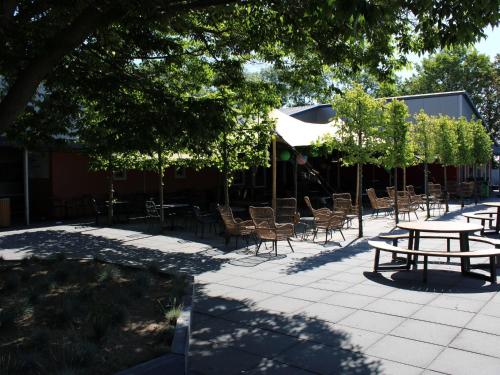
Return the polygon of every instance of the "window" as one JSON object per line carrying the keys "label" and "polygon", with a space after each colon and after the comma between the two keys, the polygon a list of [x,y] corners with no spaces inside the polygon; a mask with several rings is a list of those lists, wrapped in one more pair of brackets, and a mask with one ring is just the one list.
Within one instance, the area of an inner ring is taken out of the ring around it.
{"label": "window", "polygon": [[113,179],[117,181],[123,181],[127,180],[127,171],[125,170],[122,170],[118,171],[113,171]]}
{"label": "window", "polygon": [[182,167],[178,168],[175,168],[174,175],[175,179],[185,179],[186,177],[186,168]]}

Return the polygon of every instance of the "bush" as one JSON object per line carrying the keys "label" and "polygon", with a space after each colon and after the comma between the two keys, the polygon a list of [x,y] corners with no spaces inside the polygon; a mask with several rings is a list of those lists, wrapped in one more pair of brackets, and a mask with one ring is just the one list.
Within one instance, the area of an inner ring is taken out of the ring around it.
{"label": "bush", "polygon": [[112,281],[116,281],[121,277],[121,273],[119,269],[111,265],[105,265],[100,271],[98,274],[97,278],[98,282],[103,283],[107,283]]}
{"label": "bush", "polygon": [[6,275],[4,283],[4,288],[5,290],[14,291],[19,287],[20,283],[20,279],[18,274],[14,272],[10,272]]}
{"label": "bush", "polygon": [[146,272],[139,272],[135,275],[134,284],[141,288],[148,288],[152,286],[153,284],[153,280],[150,274]]}

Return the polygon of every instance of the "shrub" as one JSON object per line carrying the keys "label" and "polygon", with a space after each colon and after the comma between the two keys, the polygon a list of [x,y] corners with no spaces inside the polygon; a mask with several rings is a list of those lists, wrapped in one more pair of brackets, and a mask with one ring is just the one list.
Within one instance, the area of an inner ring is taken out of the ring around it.
{"label": "shrub", "polygon": [[14,272],[10,272],[6,275],[4,283],[4,289],[11,291],[15,290],[19,287],[20,283],[20,279],[18,274]]}
{"label": "shrub", "polygon": [[98,274],[97,278],[98,282],[103,283],[107,283],[113,281],[115,281],[119,279],[121,275],[119,269],[111,265],[105,265],[100,271]]}
{"label": "shrub", "polygon": [[61,284],[66,283],[70,277],[70,273],[66,265],[62,265],[56,269],[53,274],[53,278],[56,283]]}
{"label": "shrub", "polygon": [[150,274],[146,272],[139,272],[135,275],[134,284],[141,288],[148,288],[152,286],[153,284],[153,280]]}

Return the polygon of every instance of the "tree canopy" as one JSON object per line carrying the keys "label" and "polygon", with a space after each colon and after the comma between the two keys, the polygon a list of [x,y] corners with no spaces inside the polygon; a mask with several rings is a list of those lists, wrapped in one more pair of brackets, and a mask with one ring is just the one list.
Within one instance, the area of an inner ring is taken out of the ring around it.
{"label": "tree canopy", "polygon": [[426,58],[416,66],[416,73],[410,78],[400,85],[403,94],[416,94],[436,92],[465,90],[470,95],[473,102],[482,116],[492,135],[496,137],[500,137],[500,112],[499,108],[500,96],[500,55],[497,55],[494,61],[490,60],[489,56],[480,53],[475,49],[471,47],[458,46],[453,48],[443,50]]}
{"label": "tree canopy", "polygon": [[[138,61],[160,59],[175,66],[187,56],[210,63],[216,72],[225,72],[218,85],[229,84],[242,79],[243,65],[246,61],[257,60],[272,63],[279,67],[307,66],[309,73],[324,65],[346,72],[357,72],[362,67],[383,76],[405,61],[404,54],[411,51],[429,51],[444,46],[475,41],[480,36],[484,27],[497,24],[499,19],[497,3],[489,2],[480,7],[471,3],[465,3],[458,7],[450,0],[437,3],[414,0],[398,0],[378,2],[325,1],[211,0],[206,1],[196,0],[179,1],[151,0],[139,2],[128,0],[115,1],[79,0],[68,3],[45,1],[6,0],[0,9],[0,38],[2,49],[0,68],[4,88],[0,104],[0,131],[12,127],[44,81],[49,80],[61,70],[70,70],[79,77],[91,76],[99,87],[109,71],[120,71],[134,79],[133,65]],[[97,62],[96,69],[89,71],[90,61]]]}

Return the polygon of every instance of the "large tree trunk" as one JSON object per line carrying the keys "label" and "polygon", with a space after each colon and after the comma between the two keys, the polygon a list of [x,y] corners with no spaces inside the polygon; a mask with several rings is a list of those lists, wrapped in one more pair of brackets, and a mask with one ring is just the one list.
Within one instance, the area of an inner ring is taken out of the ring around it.
{"label": "large tree trunk", "polygon": [[428,164],[426,161],[424,164],[424,186],[426,198],[426,203],[427,219],[430,219],[430,207],[429,200],[428,181]]}
{"label": "large tree trunk", "polygon": [[394,206],[395,220],[395,224],[397,225],[399,221],[399,217],[398,200],[398,167],[394,168],[394,183],[395,189]]}
{"label": "large tree trunk", "polygon": [[86,37],[100,26],[105,25],[120,17],[124,13],[115,8],[111,10],[108,5],[104,10],[100,9],[93,4],[84,9],[67,27],[54,34],[54,35],[41,50],[42,52],[27,63],[25,67],[18,72],[17,77],[9,88],[7,93],[0,103],[0,134],[13,125],[17,118],[24,110],[26,106],[36,93],[36,91],[42,81],[54,68],[62,59],[66,55],[70,53],[77,47],[82,44]]}
{"label": "large tree trunk", "polygon": [[108,163],[108,225],[113,225],[114,209],[113,211],[114,189],[114,179],[112,162],[110,160]]}
{"label": "large tree trunk", "polygon": [[445,203],[445,212],[448,213],[449,211],[448,191],[447,170],[447,166],[444,166],[444,185]]}

